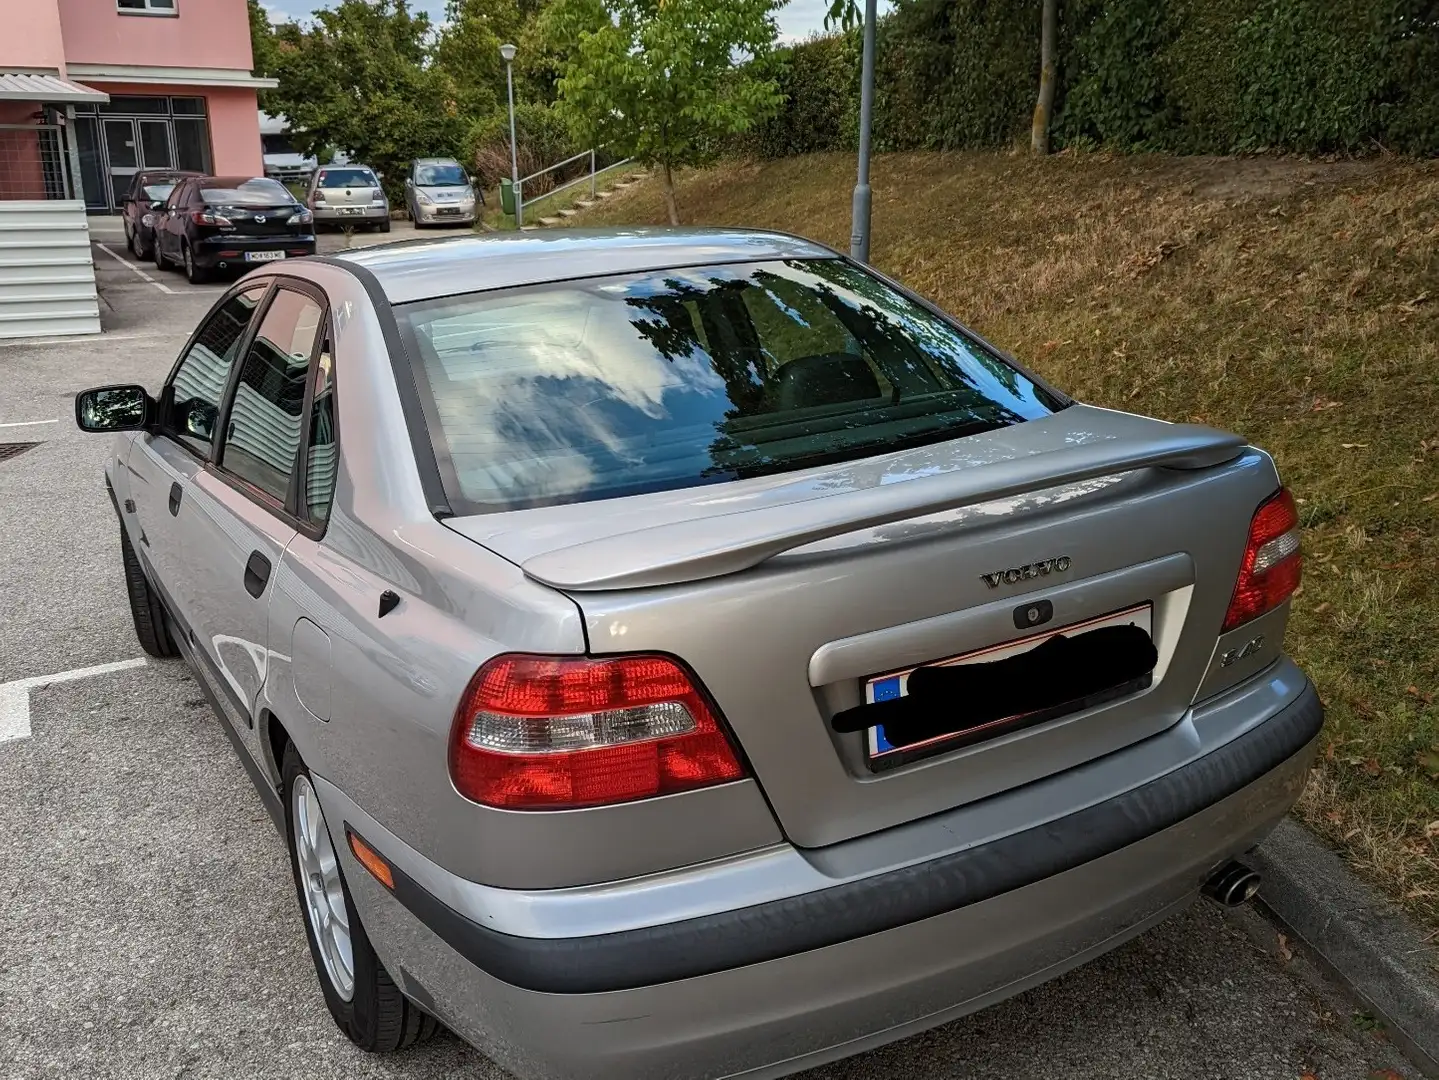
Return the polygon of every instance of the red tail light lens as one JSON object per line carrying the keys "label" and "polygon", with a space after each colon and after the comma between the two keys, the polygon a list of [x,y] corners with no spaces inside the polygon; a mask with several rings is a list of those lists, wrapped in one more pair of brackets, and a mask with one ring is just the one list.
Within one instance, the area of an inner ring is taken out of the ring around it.
{"label": "red tail light lens", "polygon": [[471,680],[458,708],[450,744],[450,773],[458,792],[474,801],[495,807],[549,809],[610,804],[663,795],[738,779],[744,772],[729,738],[691,675],[674,660],[653,654],[611,658],[559,657],[507,654],[488,661]]}
{"label": "red tail light lens", "polygon": [[231,220],[223,215],[207,210],[191,211],[191,217],[194,223],[201,225],[222,226],[232,226]]}
{"label": "red tail light lens", "polygon": [[1258,508],[1251,522],[1245,554],[1223,628],[1227,632],[1279,606],[1293,594],[1301,581],[1302,563],[1299,521],[1294,501],[1288,489],[1282,489]]}

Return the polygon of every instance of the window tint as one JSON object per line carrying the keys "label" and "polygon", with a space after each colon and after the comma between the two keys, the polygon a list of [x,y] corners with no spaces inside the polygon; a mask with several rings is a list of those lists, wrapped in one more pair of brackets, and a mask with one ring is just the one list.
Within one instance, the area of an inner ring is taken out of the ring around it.
{"label": "window tint", "polygon": [[220,462],[221,467],[284,505],[298,453],[307,373],[322,314],[320,306],[307,295],[282,288],[277,291],[260,324],[244,360],[229,417]]}
{"label": "window tint", "polygon": [[415,184],[419,186],[463,186],[468,184],[468,178],[463,169],[457,164],[423,164],[416,167]]}
{"label": "window tint", "polygon": [[175,185],[170,183],[158,183],[145,186],[143,190],[146,197],[154,204],[162,203],[174,189]]}
{"label": "window tint", "polygon": [[334,489],[337,464],[337,451],[334,416],[333,391],[333,364],[329,342],[325,341],[317,359],[307,452],[304,492],[307,518],[318,525],[328,520]]}
{"label": "window tint", "polygon": [[291,203],[295,201],[286,188],[274,180],[256,178],[232,187],[204,187],[201,192],[204,202],[212,205],[229,206],[268,206]]}
{"label": "window tint", "polygon": [[1048,415],[1060,406],[1046,391],[964,333],[867,273],[837,259],[700,267],[582,280],[400,305],[394,310],[421,366],[437,425],[430,431],[441,459],[452,463],[450,501],[468,512],[583,501],[779,473],[947,440]]}
{"label": "window tint", "polygon": [[265,286],[257,286],[235,295],[209,318],[177,368],[171,382],[162,395],[161,426],[200,454],[208,457],[218,407],[235,360],[239,341],[248,326],[265,291]]}
{"label": "window tint", "polygon": [[379,186],[374,174],[366,168],[326,168],[319,172],[315,185],[320,188],[371,187]]}

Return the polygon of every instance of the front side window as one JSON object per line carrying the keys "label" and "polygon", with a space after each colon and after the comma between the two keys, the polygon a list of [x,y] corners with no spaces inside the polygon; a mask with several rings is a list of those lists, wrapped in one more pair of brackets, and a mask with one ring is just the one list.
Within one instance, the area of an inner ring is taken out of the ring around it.
{"label": "front side window", "polygon": [[202,456],[209,457],[216,416],[241,340],[265,291],[265,286],[257,286],[230,297],[204,324],[162,394],[160,423],[164,430]]}
{"label": "front side window", "polygon": [[221,468],[284,506],[300,445],[306,380],[322,316],[321,306],[308,295],[283,288],[278,290],[265,313],[245,357],[230,410],[219,463]]}
{"label": "front side window", "polygon": [[938,442],[1049,415],[1063,404],[1017,369],[947,322],[864,271],[835,258],[699,267],[573,281],[400,305],[394,311],[419,368],[438,457],[454,468],[446,482],[455,509],[470,513],[592,500],[774,474]]}

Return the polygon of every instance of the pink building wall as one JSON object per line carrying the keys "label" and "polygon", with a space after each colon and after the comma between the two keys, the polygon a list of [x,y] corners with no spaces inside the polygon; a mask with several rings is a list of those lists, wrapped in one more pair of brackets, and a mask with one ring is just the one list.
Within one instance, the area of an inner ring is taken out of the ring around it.
{"label": "pink building wall", "polygon": [[176,96],[202,96],[206,98],[213,169],[215,173],[251,173],[257,176],[263,174],[263,160],[258,121],[257,92],[243,88],[187,87],[181,82],[163,85],[108,83],[100,84],[109,95]]}
{"label": "pink building wall", "polygon": [[[64,75],[66,56],[60,15],[56,0],[40,0],[36,2],[4,2],[3,26],[0,30],[0,69],[21,69],[30,68],[53,69]],[[249,46],[248,32],[245,37],[247,57]]]}
{"label": "pink building wall", "polygon": [[176,17],[119,13],[112,0],[29,0],[19,7],[52,7],[58,2],[59,20],[63,33],[63,58],[72,63],[176,66],[251,70],[252,60],[247,8],[243,0],[178,0]]}

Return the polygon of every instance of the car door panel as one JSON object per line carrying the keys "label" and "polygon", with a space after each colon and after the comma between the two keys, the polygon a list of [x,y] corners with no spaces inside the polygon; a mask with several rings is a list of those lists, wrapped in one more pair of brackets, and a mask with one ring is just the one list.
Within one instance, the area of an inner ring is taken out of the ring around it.
{"label": "car door panel", "polygon": [[249,341],[220,416],[223,427],[216,464],[195,475],[189,493],[194,530],[186,546],[187,580],[193,582],[192,604],[198,649],[245,722],[239,738],[257,763],[266,764],[263,727],[254,723],[275,655],[288,661],[290,634],[269,636],[270,609],[285,551],[297,534],[295,473],[304,431],[310,371],[323,317],[323,304],[311,294],[281,285],[270,298]]}

